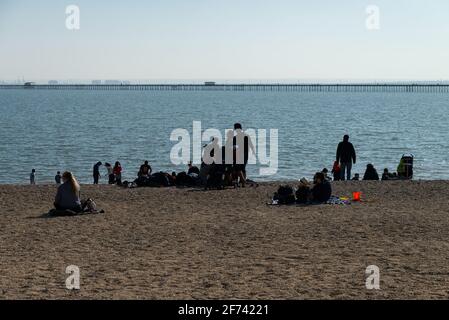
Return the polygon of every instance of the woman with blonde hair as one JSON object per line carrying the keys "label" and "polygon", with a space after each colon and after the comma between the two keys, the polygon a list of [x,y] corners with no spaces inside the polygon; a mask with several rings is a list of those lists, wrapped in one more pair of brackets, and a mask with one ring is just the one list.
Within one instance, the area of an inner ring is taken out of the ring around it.
{"label": "woman with blonde hair", "polygon": [[70,210],[76,212],[82,212],[82,207],[80,199],[80,186],[73,174],[70,172],[64,172],[62,176],[63,184],[59,186],[55,199],[54,207],[58,210]]}

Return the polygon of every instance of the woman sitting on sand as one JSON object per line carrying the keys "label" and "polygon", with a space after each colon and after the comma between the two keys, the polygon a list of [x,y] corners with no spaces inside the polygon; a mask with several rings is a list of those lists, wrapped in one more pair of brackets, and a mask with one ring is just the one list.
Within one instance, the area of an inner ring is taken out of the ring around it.
{"label": "woman sitting on sand", "polygon": [[78,213],[82,211],[82,207],[80,199],[80,187],[76,179],[71,172],[65,172],[62,176],[63,184],[59,186],[55,199],[54,205],[56,209],[62,211],[66,210],[70,210]]}

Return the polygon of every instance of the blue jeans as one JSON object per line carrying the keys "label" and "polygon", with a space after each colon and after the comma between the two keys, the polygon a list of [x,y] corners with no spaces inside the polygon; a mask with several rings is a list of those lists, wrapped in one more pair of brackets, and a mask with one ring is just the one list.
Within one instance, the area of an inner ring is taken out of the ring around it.
{"label": "blue jeans", "polygon": [[352,162],[342,162],[340,165],[341,169],[341,173],[340,171],[341,176],[341,180],[344,181],[345,179],[345,170],[346,172],[346,177],[348,181],[351,180],[351,176]]}

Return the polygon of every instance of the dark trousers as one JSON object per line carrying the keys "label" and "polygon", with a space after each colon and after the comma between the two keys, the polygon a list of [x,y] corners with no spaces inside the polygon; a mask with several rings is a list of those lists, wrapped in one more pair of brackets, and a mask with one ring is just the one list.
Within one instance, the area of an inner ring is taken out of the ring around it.
{"label": "dark trousers", "polygon": [[342,162],[340,165],[341,169],[341,173],[340,171],[341,176],[341,180],[344,181],[345,181],[345,171],[346,173],[346,178],[348,181],[351,180],[351,176],[352,162]]}
{"label": "dark trousers", "polygon": [[93,176],[94,180],[94,184],[98,184],[99,182],[99,177],[101,176],[97,175],[94,174]]}

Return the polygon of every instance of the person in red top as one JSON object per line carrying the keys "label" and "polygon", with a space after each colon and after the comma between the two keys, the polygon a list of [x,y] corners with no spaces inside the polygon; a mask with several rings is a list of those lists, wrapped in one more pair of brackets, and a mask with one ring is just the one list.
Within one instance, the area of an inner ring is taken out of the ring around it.
{"label": "person in red top", "polygon": [[340,181],[341,179],[341,169],[339,163],[336,161],[335,160],[333,167],[332,172],[334,179],[334,181]]}
{"label": "person in red top", "polygon": [[121,185],[122,183],[122,177],[121,179],[122,172],[122,168],[120,162],[117,161],[113,169],[113,173],[115,177],[115,180],[118,185]]}

